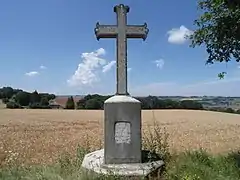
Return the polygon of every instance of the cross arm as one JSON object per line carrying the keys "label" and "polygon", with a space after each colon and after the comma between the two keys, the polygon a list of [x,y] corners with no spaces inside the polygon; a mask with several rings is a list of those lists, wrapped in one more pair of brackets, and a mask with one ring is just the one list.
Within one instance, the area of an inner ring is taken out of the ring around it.
{"label": "cross arm", "polygon": [[144,25],[127,25],[126,34],[127,38],[142,38],[144,40],[146,39],[148,34],[149,30],[147,27],[147,25],[145,22]]}
{"label": "cross arm", "polygon": [[98,21],[96,24],[96,28],[94,29],[97,40],[99,40],[101,38],[116,38],[117,36],[117,26],[115,25],[100,25]]}

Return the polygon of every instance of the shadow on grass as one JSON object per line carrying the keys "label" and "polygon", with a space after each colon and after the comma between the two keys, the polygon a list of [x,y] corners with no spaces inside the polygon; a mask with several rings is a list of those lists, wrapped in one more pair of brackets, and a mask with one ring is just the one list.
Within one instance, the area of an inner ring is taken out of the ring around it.
{"label": "shadow on grass", "polygon": [[234,160],[236,164],[240,171],[240,151],[237,152],[233,152],[228,155],[228,158],[233,160],[233,162]]}

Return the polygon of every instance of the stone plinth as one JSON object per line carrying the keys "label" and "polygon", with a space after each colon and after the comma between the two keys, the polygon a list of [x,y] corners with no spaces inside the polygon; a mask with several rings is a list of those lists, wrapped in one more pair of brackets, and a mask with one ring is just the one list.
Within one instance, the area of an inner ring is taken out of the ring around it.
{"label": "stone plinth", "polygon": [[115,95],[105,101],[104,108],[104,126],[105,124],[104,131],[104,163],[107,164],[136,163],[141,163],[141,106],[141,102],[129,96],[121,95]]}
{"label": "stone plinth", "polygon": [[144,177],[157,170],[163,166],[164,162],[161,160],[145,163],[141,163],[113,164],[104,164],[104,151],[103,149],[87,154],[84,158],[84,159],[82,163],[82,167],[87,170],[89,170],[96,173],[102,174],[106,174],[124,176],[129,176],[134,177],[132,176]]}

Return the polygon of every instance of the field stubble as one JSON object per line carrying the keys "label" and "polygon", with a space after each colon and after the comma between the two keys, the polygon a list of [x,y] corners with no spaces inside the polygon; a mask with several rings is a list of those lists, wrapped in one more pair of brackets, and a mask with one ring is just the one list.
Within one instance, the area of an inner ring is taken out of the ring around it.
{"label": "field stubble", "polygon": [[[18,162],[25,164],[44,164],[53,162],[63,153],[67,152],[73,155],[76,155],[76,148],[78,144],[84,147],[88,142],[92,149],[101,147],[101,141],[103,138],[103,111],[91,110],[32,110],[26,109],[16,110],[2,109],[0,112],[0,160],[6,158],[7,152],[15,153]],[[147,129],[146,125],[153,125],[154,121],[153,114],[160,127],[165,127],[169,136],[169,140],[170,151],[178,152],[186,150],[194,150],[202,148],[213,154],[224,153],[235,150],[240,150],[240,115],[214,112],[185,110],[155,110],[153,111],[142,111],[142,119],[143,131]]]}

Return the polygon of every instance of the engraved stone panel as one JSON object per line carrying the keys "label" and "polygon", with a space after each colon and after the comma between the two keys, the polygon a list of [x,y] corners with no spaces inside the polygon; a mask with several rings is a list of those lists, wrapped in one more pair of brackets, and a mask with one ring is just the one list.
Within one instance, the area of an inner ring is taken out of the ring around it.
{"label": "engraved stone panel", "polygon": [[131,140],[131,124],[128,122],[117,122],[115,125],[115,140],[116,144],[118,144],[125,143],[130,144]]}

